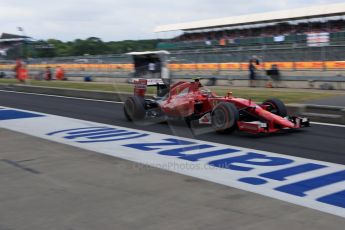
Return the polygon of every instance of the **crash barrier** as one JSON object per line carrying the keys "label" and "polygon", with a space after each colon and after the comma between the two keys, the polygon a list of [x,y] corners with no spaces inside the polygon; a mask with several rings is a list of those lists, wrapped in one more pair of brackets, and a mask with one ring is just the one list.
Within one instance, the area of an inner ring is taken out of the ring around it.
{"label": "crash barrier", "polygon": [[[264,70],[270,70],[274,64],[279,70],[288,70],[292,71],[297,70],[345,70],[345,61],[325,61],[323,62],[319,61],[317,62],[265,62],[257,66],[257,69]],[[47,67],[55,68],[59,66],[63,68],[67,71],[95,71],[104,72],[127,71],[132,71],[135,65],[126,63],[120,64],[57,64],[30,64],[26,66],[31,70],[39,70],[43,71]],[[187,70],[198,71],[208,70],[213,71],[248,71],[248,63],[238,63],[232,62],[230,63],[171,63],[167,66],[173,71],[183,71]],[[0,70],[14,70],[14,64],[0,64]]]}
{"label": "crash barrier", "polygon": [[[271,69],[274,65],[280,70],[291,70],[289,71],[298,70],[345,70],[345,61],[327,61],[325,62],[266,62],[261,64],[257,66],[257,69],[262,70],[267,70]],[[172,70],[204,70],[225,71],[239,71],[248,70],[248,63],[199,63],[197,64],[170,64],[169,67]]]}
{"label": "crash barrier", "polygon": [[[121,92],[117,93],[97,91],[91,91],[71,89],[48,87],[30,86],[22,85],[18,85],[0,84],[0,90],[4,90],[22,92],[44,94],[73,97],[100,100],[113,101],[122,102],[129,96],[133,93],[123,93]],[[345,124],[345,107],[331,106],[318,105],[302,104],[287,104],[288,113],[292,115],[300,116],[304,116],[309,118],[315,122],[321,122],[339,124]]]}
{"label": "crash barrier", "polygon": [[[124,71],[133,70],[133,64],[61,64],[58,63],[54,64],[28,64],[27,67],[31,70],[42,70],[44,71],[47,67],[56,68],[59,66],[68,71],[113,71],[117,70],[119,71],[123,70]],[[0,64],[0,71],[3,70],[13,70],[15,66],[14,64]]]}

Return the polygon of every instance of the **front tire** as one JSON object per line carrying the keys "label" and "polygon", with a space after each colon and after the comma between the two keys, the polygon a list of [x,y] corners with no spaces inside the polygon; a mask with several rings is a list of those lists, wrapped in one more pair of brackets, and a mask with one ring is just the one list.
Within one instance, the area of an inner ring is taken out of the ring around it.
{"label": "front tire", "polygon": [[287,110],[285,105],[280,99],[272,98],[273,99],[269,99],[263,102],[262,104],[268,106],[268,111],[274,114],[282,117],[286,117],[287,115]]}
{"label": "front tire", "polygon": [[145,99],[141,97],[135,96],[131,96],[129,97],[128,97],[124,104],[124,114],[128,121],[137,121],[142,120],[144,119],[146,115],[145,104]]}
{"label": "front tire", "polygon": [[239,120],[239,113],[236,107],[231,103],[222,102],[215,107],[211,114],[212,124],[212,126],[216,132],[223,133],[229,133],[236,129],[237,125],[237,121]]}

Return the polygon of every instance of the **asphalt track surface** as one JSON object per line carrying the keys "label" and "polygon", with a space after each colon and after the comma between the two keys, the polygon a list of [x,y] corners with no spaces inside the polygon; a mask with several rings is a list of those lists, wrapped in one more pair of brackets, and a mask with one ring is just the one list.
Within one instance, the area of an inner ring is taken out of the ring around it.
{"label": "asphalt track surface", "polygon": [[336,96],[323,99],[313,100],[305,102],[308,104],[324,105],[333,106],[340,106],[345,107],[345,95],[340,95],[342,96]]}
{"label": "asphalt track surface", "polygon": [[123,108],[122,104],[57,97],[35,95],[6,92],[0,92],[0,106],[4,106],[40,112],[102,123],[160,133],[197,139],[212,142],[237,146],[289,155],[341,164],[345,164],[345,128],[313,124],[311,127],[296,131],[283,132],[270,135],[253,135],[237,132],[230,134],[219,134],[212,132],[203,132],[204,129],[197,128],[192,131],[180,122],[174,122],[167,124],[134,124],[125,120],[123,113]]}

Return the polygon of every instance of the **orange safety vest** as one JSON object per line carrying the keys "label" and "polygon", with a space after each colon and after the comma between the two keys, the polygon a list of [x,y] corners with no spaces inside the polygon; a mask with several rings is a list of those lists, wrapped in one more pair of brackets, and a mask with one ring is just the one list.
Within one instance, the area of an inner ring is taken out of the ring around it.
{"label": "orange safety vest", "polygon": [[28,73],[26,68],[22,67],[20,67],[18,71],[18,77],[20,81],[25,81],[28,77]]}
{"label": "orange safety vest", "polygon": [[19,72],[22,67],[22,64],[20,60],[18,59],[17,58],[16,64],[14,68],[14,71],[16,75],[15,77],[19,80]]}
{"label": "orange safety vest", "polygon": [[56,71],[56,79],[59,80],[63,80],[64,78],[64,70],[62,68],[58,68]]}

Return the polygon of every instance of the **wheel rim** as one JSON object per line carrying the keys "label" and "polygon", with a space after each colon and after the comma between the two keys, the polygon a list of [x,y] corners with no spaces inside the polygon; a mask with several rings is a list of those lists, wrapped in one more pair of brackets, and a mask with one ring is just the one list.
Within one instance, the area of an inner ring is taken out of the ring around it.
{"label": "wheel rim", "polygon": [[224,108],[219,108],[214,111],[213,122],[214,126],[217,128],[225,129],[227,126],[229,118],[228,117],[226,112]]}

